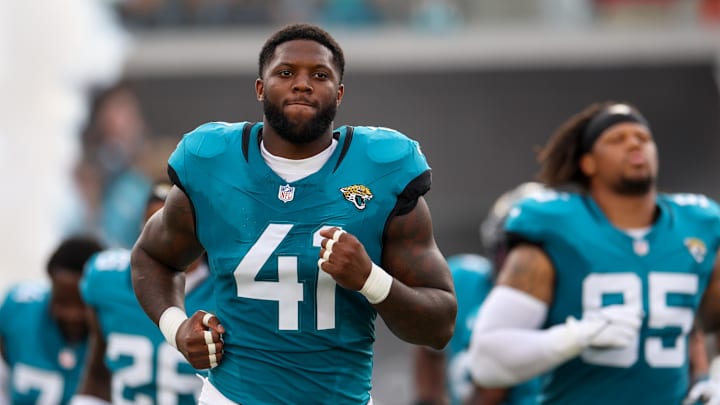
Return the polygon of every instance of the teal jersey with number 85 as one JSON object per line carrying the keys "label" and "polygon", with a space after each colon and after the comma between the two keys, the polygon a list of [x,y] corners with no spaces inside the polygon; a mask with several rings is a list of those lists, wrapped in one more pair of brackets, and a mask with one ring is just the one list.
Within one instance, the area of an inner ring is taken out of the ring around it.
{"label": "teal jersey with number 85", "polygon": [[580,319],[585,312],[609,305],[627,305],[642,309],[644,317],[637,341],[625,348],[608,350],[586,349],[581,355],[549,372],[540,401],[547,404],[680,404],[688,388],[688,338],[698,306],[710,278],[720,242],[720,211],[716,203],[703,196],[686,194],[659,195],[656,200],[658,215],[655,222],[644,237],[633,237],[612,225],[590,197],[579,194],[547,192],[525,200],[514,207],[506,224],[507,231],[540,245],[551,259],[556,273],[554,299],[549,309],[546,327],[562,323],[570,316]]}

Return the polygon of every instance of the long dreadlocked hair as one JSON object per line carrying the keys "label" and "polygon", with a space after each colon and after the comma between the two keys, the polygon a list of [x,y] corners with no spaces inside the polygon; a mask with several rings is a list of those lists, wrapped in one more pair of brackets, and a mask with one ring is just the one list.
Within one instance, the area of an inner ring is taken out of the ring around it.
{"label": "long dreadlocked hair", "polygon": [[538,160],[541,166],[538,179],[549,187],[557,187],[570,184],[580,186],[583,190],[587,191],[589,187],[589,179],[582,171],[579,166],[579,161],[582,155],[581,144],[582,136],[589,122],[597,114],[608,107],[619,103],[614,101],[593,103],[580,112],[572,116],[558,128],[538,154]]}

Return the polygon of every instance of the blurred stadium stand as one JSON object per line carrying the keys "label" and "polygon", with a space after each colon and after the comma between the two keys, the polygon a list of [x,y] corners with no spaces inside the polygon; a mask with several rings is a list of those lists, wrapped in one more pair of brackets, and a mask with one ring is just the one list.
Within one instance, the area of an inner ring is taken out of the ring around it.
{"label": "blurred stadium stand", "polygon": [[[480,251],[477,227],[495,197],[505,189],[531,178],[537,169],[534,151],[567,116],[594,100],[626,100],[637,104],[650,120],[658,142],[661,159],[661,188],[668,191],[702,192],[719,199],[720,108],[717,81],[720,52],[720,25],[715,14],[701,14],[702,6],[711,10],[712,2],[648,1],[623,2],[543,1],[533,2],[503,1],[431,2],[413,2],[437,9],[422,17],[423,10],[408,5],[388,11],[381,21],[326,25],[345,48],[347,65],[345,97],[335,124],[364,124],[393,127],[419,140],[434,170],[434,186],[427,198],[433,211],[437,239],[445,254]],[[153,126],[159,132],[176,138],[205,120],[258,120],[262,112],[254,99],[253,82],[257,74],[257,53],[268,34],[283,21],[272,21],[267,25],[212,23],[203,28],[155,27],[145,26],[135,30],[135,47],[128,64],[128,75],[134,78]],[[408,404],[412,398],[407,347],[391,335],[379,320],[374,396],[378,405]]]}
{"label": "blurred stadium stand", "polygon": [[[254,96],[258,52],[268,34],[284,23],[304,21],[320,23],[336,36],[347,54],[346,93],[335,124],[389,126],[420,141],[433,169],[433,188],[428,195],[439,245],[444,253],[481,252],[477,227],[492,202],[501,192],[532,177],[536,171],[535,150],[566,117],[593,101],[609,99],[631,101],[648,117],[657,139],[661,161],[660,187],[667,191],[700,192],[719,200],[720,104],[717,90],[720,61],[720,0],[419,0],[415,1],[369,0],[127,0],[115,3],[132,35],[132,46],[125,75],[132,81],[160,146],[151,165],[161,173],[164,159],[181,135],[204,121],[260,120],[262,111]],[[411,402],[408,348],[391,335],[379,320],[374,394],[377,405],[402,405]]]}

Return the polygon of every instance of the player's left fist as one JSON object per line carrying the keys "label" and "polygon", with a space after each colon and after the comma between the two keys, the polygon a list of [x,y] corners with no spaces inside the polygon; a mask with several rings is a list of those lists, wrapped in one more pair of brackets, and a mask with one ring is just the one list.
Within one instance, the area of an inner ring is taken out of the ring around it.
{"label": "player's left fist", "polygon": [[320,230],[320,235],[323,237],[319,254],[318,268],[332,276],[336,283],[345,288],[358,291],[362,288],[370,273],[372,262],[361,242],[353,235],[337,227]]}

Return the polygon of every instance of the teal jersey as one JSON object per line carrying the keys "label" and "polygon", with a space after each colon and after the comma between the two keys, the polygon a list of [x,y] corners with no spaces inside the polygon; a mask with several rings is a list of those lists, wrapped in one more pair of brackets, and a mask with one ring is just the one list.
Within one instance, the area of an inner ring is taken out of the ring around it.
{"label": "teal jersey", "polygon": [[366,404],[370,397],[373,353],[375,310],[360,293],[339,287],[328,274],[318,269],[321,229],[337,226],[356,236],[375,263],[381,263],[384,230],[393,214],[404,205],[407,195],[413,202],[429,188],[429,167],[416,142],[393,130],[368,127],[342,127],[333,132],[338,144],[332,156],[318,172],[290,183],[279,177],[263,160],[260,150],[262,123],[208,123],[186,135],[168,161],[174,182],[185,191],[193,205],[198,239],[206,250],[215,284],[219,320],[225,327],[223,361],[209,373],[211,381],[228,399],[245,404]]}
{"label": "teal jersey", "polygon": [[[473,386],[469,370],[469,357],[467,351],[476,317],[481,305],[494,285],[492,265],[488,259],[476,254],[461,254],[447,258],[452,275],[458,304],[458,308],[454,334],[445,350],[447,357],[447,382],[451,405],[460,405],[468,398],[472,391]],[[503,405],[531,405],[536,403],[540,384],[539,379],[533,379],[510,389]]]}
{"label": "teal jersey", "polygon": [[[207,374],[193,369],[179,351],[168,344],[158,328],[145,313],[137,301],[131,284],[130,251],[123,249],[112,249],[98,253],[88,261],[80,287],[84,300],[95,311],[106,345],[105,362],[112,375],[112,404],[142,403],[146,404],[173,405],[196,404],[203,383],[195,374]],[[200,309],[211,312],[215,309],[212,284],[206,277],[186,293],[185,308],[189,315]]]}
{"label": "teal jersey", "polygon": [[10,382],[10,400],[13,405],[26,405],[41,404],[46,405],[67,404],[77,388],[84,363],[87,345],[85,340],[78,343],[68,343],[60,331],[59,326],[50,314],[50,297],[51,291],[49,283],[39,282],[25,282],[13,287],[9,292],[0,308],[0,339],[3,343],[5,359],[8,365]]}
{"label": "teal jersey", "polygon": [[635,239],[612,225],[592,199],[583,195],[550,192],[523,201],[512,210],[506,225],[507,231],[541,246],[553,263],[556,274],[554,298],[546,322],[547,327],[565,322],[568,315],[580,319],[584,312],[608,305],[619,304],[640,307],[645,313],[638,340],[627,348],[608,350],[585,350],[581,355],[550,372],[543,388],[541,399],[545,404],[680,404],[688,388],[688,367],[687,344],[695,313],[708,283],[720,244],[720,210],[716,203],[701,195],[658,195],[657,200],[659,214],[654,224],[642,239]]}

